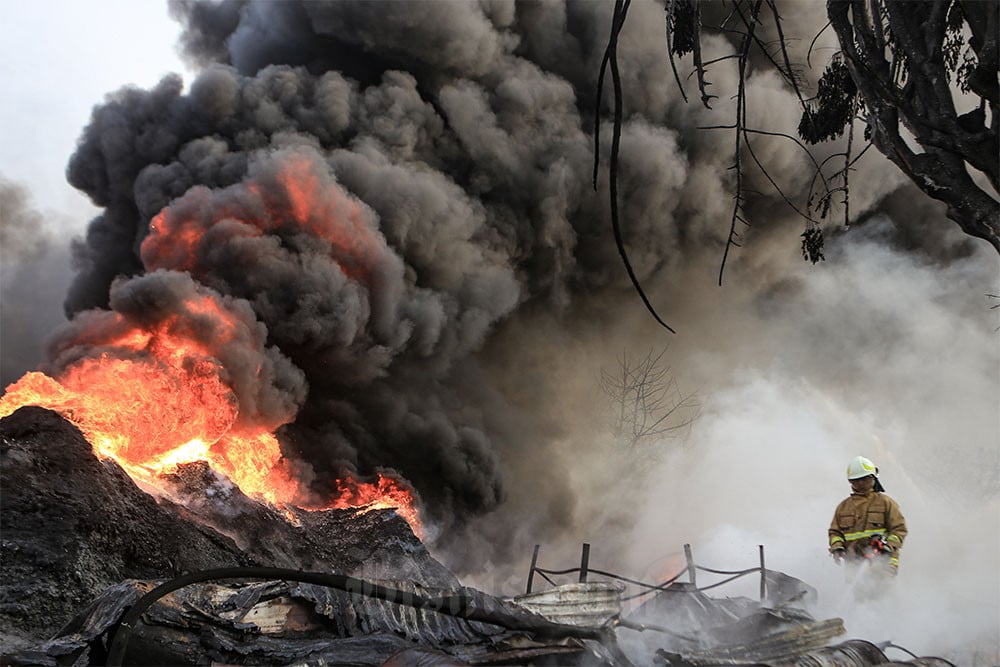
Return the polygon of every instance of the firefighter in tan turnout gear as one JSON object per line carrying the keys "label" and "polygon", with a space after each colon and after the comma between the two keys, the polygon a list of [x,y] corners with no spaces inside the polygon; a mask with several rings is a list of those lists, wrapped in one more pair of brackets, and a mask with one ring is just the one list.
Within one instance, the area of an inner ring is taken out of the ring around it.
{"label": "firefighter in tan turnout gear", "polygon": [[844,561],[859,563],[870,560],[872,565],[879,565],[876,569],[893,574],[897,573],[899,553],[907,533],[905,520],[896,501],[883,493],[884,489],[877,478],[878,469],[869,459],[859,456],[848,463],[847,476],[853,492],[837,506],[828,532],[830,552],[838,564]]}

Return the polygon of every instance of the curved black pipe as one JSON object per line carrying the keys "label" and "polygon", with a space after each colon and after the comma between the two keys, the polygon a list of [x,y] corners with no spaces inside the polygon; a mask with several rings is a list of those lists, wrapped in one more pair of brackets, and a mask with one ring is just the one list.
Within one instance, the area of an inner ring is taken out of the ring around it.
{"label": "curved black pipe", "polygon": [[274,567],[228,567],[190,573],[161,584],[141,597],[122,619],[108,651],[107,667],[121,667],[130,635],[141,615],[155,602],[169,593],[194,583],[224,579],[271,579],[296,581],[334,588],[355,595],[360,595],[420,609],[426,609],[473,621],[487,623],[514,630],[523,630],[538,634],[587,639],[598,639],[603,635],[598,628],[584,628],[559,624],[539,617],[529,617],[471,607],[472,597],[460,594],[431,598],[345,575],[333,573],[308,572]]}

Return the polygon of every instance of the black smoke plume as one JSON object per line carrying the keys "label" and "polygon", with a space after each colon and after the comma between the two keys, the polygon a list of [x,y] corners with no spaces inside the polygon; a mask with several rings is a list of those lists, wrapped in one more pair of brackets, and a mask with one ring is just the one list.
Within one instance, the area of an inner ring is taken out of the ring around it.
{"label": "black smoke plume", "polygon": [[[280,434],[286,455],[308,465],[317,494],[325,492],[344,469],[367,474],[384,467],[396,470],[418,489],[433,518],[448,523],[491,510],[505,497],[499,459],[539,436],[500,393],[478,357],[493,334],[520,308],[541,308],[569,317],[577,294],[625,286],[606,238],[604,199],[587,186],[592,159],[590,77],[584,70],[551,72],[535,61],[557,62],[540,32],[561,17],[556,9],[485,3],[179,3],[172,7],[186,27],[182,40],[190,57],[205,66],[186,92],[178,76],[167,77],[153,90],[122,89],[95,111],[68,169],[70,181],[106,211],[92,222],[79,253],[84,265],[65,304],[69,315],[110,307],[111,285],[142,273],[144,294],[183,271],[211,291],[248,303],[267,332],[267,343],[304,376],[309,390]],[[672,246],[676,231],[652,218],[671,216],[668,195],[684,181],[673,133],[638,119],[625,135],[625,169],[643,173],[644,186],[633,188],[624,211],[653,246]],[[594,62],[604,10],[582,4],[563,17],[565,45]],[[287,177],[321,193],[297,219]],[[644,276],[653,275],[663,263],[659,252],[639,253],[637,263]],[[294,371],[272,380],[276,387],[294,386]]]}
{"label": "black smoke plume", "polygon": [[[200,71],[188,87],[174,74],[151,90],[121,89],[96,108],[68,168],[68,179],[103,209],[75,250],[80,269],[65,304],[70,317],[129,303],[128,294],[162,307],[173,289],[197,289],[247,309],[266,336],[254,349],[271,361],[265,388],[234,382],[241,406],[274,407],[284,454],[306,472],[316,494],[331,492],[340,473],[393,469],[415,485],[443,541],[462,545],[461,527],[478,516],[480,541],[466,541],[468,562],[505,558],[544,531],[553,539],[582,520],[568,464],[591,445],[577,436],[593,425],[566,410],[579,402],[581,382],[598,370],[569,367],[593,345],[620,350],[615,331],[631,331],[645,343],[652,337],[610,236],[605,164],[596,191],[591,187],[594,115],[609,109],[593,97],[610,26],[612,3],[464,1],[209,2],[181,0],[170,7],[183,26],[183,53]],[[731,137],[694,128],[719,122],[678,95],[664,53],[662,5],[636,0],[620,42],[625,112],[619,169],[623,230],[633,266],[662,312],[693,316],[719,298],[714,283],[732,202]],[[752,202],[760,219],[746,237],[755,241],[752,261],[730,260],[733,278],[761,291],[754,316],[766,314],[775,276],[798,259],[799,228],[773,195]],[[768,102],[750,109],[751,124],[796,126],[798,104],[776,76],[763,73],[749,81],[750,95]],[[795,186],[808,182],[810,166],[794,147],[762,137],[760,147],[773,173]],[[874,168],[860,166],[851,206],[863,212],[902,182],[877,161]],[[717,35],[703,43],[706,61],[735,48]],[[739,335],[717,312],[712,336]],[[722,66],[712,73],[720,90],[734,82]],[[315,195],[303,210],[295,188],[306,185]],[[799,27],[821,22],[797,5]],[[749,174],[748,189],[767,190],[763,176]],[[733,102],[722,98],[714,111],[732,118]],[[141,289],[127,287],[139,275]]]}

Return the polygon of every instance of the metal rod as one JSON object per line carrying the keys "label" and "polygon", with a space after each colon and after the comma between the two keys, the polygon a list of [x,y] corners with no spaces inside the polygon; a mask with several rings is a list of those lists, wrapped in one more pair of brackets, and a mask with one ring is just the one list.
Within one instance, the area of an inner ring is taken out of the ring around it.
{"label": "metal rod", "polygon": [[533,550],[528,577],[527,579],[526,594],[530,594],[532,590],[533,577],[536,567],[537,560],[540,548],[540,544],[535,544]]}
{"label": "metal rod", "polygon": [[684,544],[684,551],[687,564],[687,568],[689,576],[689,581],[692,586],[696,588],[696,567],[693,558],[690,544]]}
{"label": "metal rod", "polygon": [[758,545],[759,549],[760,567],[760,600],[763,601],[766,595],[766,574],[764,552],[764,546],[762,545]]}
{"label": "metal rod", "polygon": [[587,581],[590,551],[590,543],[583,543],[582,549],[579,582],[584,583]]}

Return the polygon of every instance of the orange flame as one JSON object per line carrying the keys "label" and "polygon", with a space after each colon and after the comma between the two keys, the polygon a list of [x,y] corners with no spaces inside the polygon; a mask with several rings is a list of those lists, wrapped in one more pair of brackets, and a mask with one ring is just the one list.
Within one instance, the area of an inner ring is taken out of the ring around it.
{"label": "orange flame", "polygon": [[149,234],[141,244],[140,253],[147,271],[162,268],[198,273],[198,256],[218,241],[218,237],[206,236],[207,230],[214,229],[222,236],[259,236],[263,234],[303,233],[328,244],[330,256],[348,278],[367,282],[380,254],[387,251],[387,244],[360,203],[340,188],[329,184],[329,177],[321,173],[322,166],[300,154],[285,154],[280,160],[278,169],[267,183],[251,182],[238,185],[246,211],[237,210],[233,203],[222,198],[217,200],[204,188],[194,188],[184,196],[186,205],[165,208],[151,220]]}
{"label": "orange flame", "polygon": [[240,430],[235,425],[237,411],[235,398],[215,373],[206,373],[196,367],[189,370],[155,361],[136,361],[105,357],[83,360],[73,365],[57,380],[39,372],[29,372],[0,396],[0,419],[25,405],[37,405],[55,410],[77,426],[92,445],[96,455],[116,461],[137,483],[165,491],[158,476],[174,471],[179,464],[203,460],[236,484],[245,494],[278,505],[302,505],[311,510],[357,508],[364,512],[384,508],[394,508],[411,526],[418,538],[424,536],[413,494],[401,483],[381,475],[372,483],[351,479],[336,480],[338,495],[325,504],[306,501],[307,496],[282,457],[278,440],[271,433]]}
{"label": "orange flame", "polygon": [[[320,507],[301,485],[269,426],[254,426],[246,415],[241,418],[237,396],[225,382],[226,370],[210,348],[195,339],[185,319],[212,322],[212,345],[224,345],[240,336],[240,323],[217,299],[206,297],[186,300],[176,315],[155,325],[131,325],[120,313],[103,312],[105,326],[83,331],[88,349],[103,351],[68,364],[55,379],[37,371],[25,375],[0,397],[0,418],[25,405],[38,405],[58,411],[81,430],[99,456],[114,459],[135,480],[158,489],[157,477],[183,463],[203,460],[233,481],[245,494],[278,505],[284,504],[317,509],[357,507],[362,511],[393,507],[422,536],[414,495],[404,484],[379,474],[373,483],[352,479],[337,480],[337,496]],[[206,188],[194,188],[183,197],[184,206],[169,206],[154,217],[140,251],[146,270],[184,271],[197,278],[203,269],[198,260],[214,241],[205,234],[220,224],[224,233],[251,237],[281,231],[304,233],[325,241],[332,257],[350,279],[365,280],[387,245],[360,205],[341,189],[328,187],[318,164],[301,156],[286,155],[271,180],[244,183],[240,201],[250,202],[243,212],[228,198],[220,204]]]}
{"label": "orange flame", "polygon": [[357,508],[361,514],[378,509],[393,509],[409,523],[418,537],[423,538],[423,531],[415,505],[412,492],[400,482],[379,473],[374,483],[365,483],[349,478],[336,480],[337,494],[336,498],[327,508],[338,509]]}
{"label": "orange flame", "polygon": [[661,584],[683,573],[687,568],[688,564],[683,553],[673,553],[662,557],[651,563],[646,569],[641,578],[644,581],[652,583]]}

